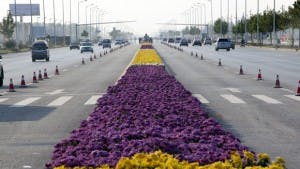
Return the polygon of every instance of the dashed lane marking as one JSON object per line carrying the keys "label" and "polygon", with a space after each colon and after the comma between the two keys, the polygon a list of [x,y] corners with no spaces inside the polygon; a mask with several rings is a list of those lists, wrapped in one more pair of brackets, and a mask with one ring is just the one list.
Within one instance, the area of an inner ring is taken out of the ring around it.
{"label": "dashed lane marking", "polygon": [[100,95],[94,95],[96,96],[92,96],[89,98],[90,99],[86,101],[84,105],[95,105],[96,104],[98,99],[102,96]]}
{"label": "dashed lane marking", "polygon": [[72,96],[64,96],[60,97],[56,99],[55,100],[48,104],[48,106],[55,106],[53,107],[58,106],[62,106],[63,105],[71,99],[74,97]]}
{"label": "dashed lane marking", "polygon": [[283,103],[279,101],[270,97],[263,95],[251,95],[254,97],[267,103],[272,104],[281,104]]}
{"label": "dashed lane marking", "polygon": [[68,71],[68,69],[63,69],[63,73],[64,72]]}
{"label": "dashed lane marking", "polygon": [[246,104],[244,103],[246,102],[241,99],[233,95],[230,95],[224,94],[220,96],[222,97],[231,103],[238,104]]}
{"label": "dashed lane marking", "polygon": [[289,89],[284,88],[280,88],[281,90],[286,91],[292,93],[293,93],[295,92]]}
{"label": "dashed lane marking", "polygon": [[1,98],[0,101],[0,103],[4,102],[8,100],[8,98]]}
{"label": "dashed lane marking", "polygon": [[28,168],[32,168],[32,166],[26,165],[25,165],[22,167],[27,169]]}
{"label": "dashed lane marking", "polygon": [[207,99],[200,94],[193,94],[193,96],[197,98],[200,102],[204,104],[208,104],[209,102]]}
{"label": "dashed lane marking", "polygon": [[51,92],[46,92],[45,94],[51,95],[55,95],[63,93],[64,89],[57,89],[59,90],[55,90]]}
{"label": "dashed lane marking", "polygon": [[30,97],[28,98],[27,98],[19,102],[18,102],[11,106],[14,107],[21,107],[26,106],[40,99],[42,97]]}
{"label": "dashed lane marking", "polygon": [[290,95],[286,95],[284,96],[294,100],[299,101],[300,101],[300,96]]}
{"label": "dashed lane marking", "polygon": [[224,88],[225,90],[229,90],[230,92],[237,93],[241,93],[241,91],[239,89],[235,88]]}

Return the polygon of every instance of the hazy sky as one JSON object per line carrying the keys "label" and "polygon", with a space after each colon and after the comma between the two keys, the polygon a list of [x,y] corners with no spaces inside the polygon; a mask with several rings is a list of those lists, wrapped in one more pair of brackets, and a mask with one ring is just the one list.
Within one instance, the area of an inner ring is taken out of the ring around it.
{"label": "hazy sky", "polygon": [[[137,22],[133,23],[127,24],[110,25],[112,26],[141,34],[147,33],[152,34],[156,32],[160,29],[166,28],[166,26],[159,25],[155,23],[170,22],[174,22],[181,23],[185,21],[184,16],[182,13],[188,9],[194,4],[198,2],[205,3],[207,8],[207,21],[210,21],[210,3],[206,0],[88,0],[80,4],[80,22],[85,24],[85,5],[93,4],[107,12],[104,16],[104,21],[110,21],[133,20]],[[45,4],[46,22],[53,22],[53,1],[55,1],[56,22],[62,22],[62,2],[64,2],[65,8],[65,22],[70,22],[70,3],[71,1],[72,16],[71,18],[72,22],[77,22],[78,10],[78,0],[44,0]],[[227,18],[227,5],[228,1],[230,5],[230,11],[229,16],[235,17],[235,2],[236,0],[222,0],[222,13],[223,17]],[[14,3],[15,0],[0,0],[0,18],[3,18],[6,14],[10,3]],[[282,9],[282,5],[286,10],[288,6],[292,5],[295,0],[276,0],[276,10]],[[250,13],[256,13],[257,7],[257,0],[247,0],[247,9],[248,17]],[[220,17],[220,0],[213,0],[213,19]],[[238,0],[238,18],[241,18],[245,9],[245,0]],[[272,9],[274,0],[260,0],[260,10],[266,9],[268,5]],[[42,4],[43,0],[32,0],[32,3],[41,3],[41,17],[33,17],[34,22],[41,21],[42,23],[43,19]],[[17,3],[30,3],[30,0],[16,0]],[[24,22],[29,22],[31,17],[24,17]],[[88,21],[89,19],[89,9],[88,11]],[[105,29],[111,29],[109,26]]]}

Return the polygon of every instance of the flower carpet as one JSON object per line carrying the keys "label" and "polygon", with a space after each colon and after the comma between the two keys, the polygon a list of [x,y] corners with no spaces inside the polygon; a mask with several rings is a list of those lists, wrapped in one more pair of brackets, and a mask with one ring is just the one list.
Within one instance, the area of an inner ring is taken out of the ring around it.
{"label": "flower carpet", "polygon": [[172,76],[167,73],[161,60],[156,51],[147,44],[146,48],[143,44],[141,48],[137,53],[131,65],[115,86],[110,86],[104,96],[98,100],[95,110],[89,115],[88,119],[81,122],[80,127],[72,131],[68,138],[55,145],[51,162],[45,165],[48,168],[63,169],[107,169],[111,168],[124,169],[153,168],[162,169],[238,169],[242,168],[251,169],[269,168],[272,169],[284,169],[284,161],[281,157],[272,163],[268,155],[263,153],[257,155],[253,152],[249,151],[247,147],[241,144],[240,140],[230,133],[226,131],[206,112],[202,110],[201,103]]}

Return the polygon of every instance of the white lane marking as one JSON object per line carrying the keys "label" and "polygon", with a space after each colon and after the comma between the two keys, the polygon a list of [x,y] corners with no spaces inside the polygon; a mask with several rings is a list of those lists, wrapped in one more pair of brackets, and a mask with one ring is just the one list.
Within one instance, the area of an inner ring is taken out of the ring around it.
{"label": "white lane marking", "polygon": [[84,105],[95,105],[96,104],[98,99],[102,96],[100,95],[94,95],[96,96],[92,96],[89,98],[90,99],[86,101]]}
{"label": "white lane marking", "polygon": [[286,95],[284,96],[294,100],[299,101],[300,101],[300,96],[290,95]]}
{"label": "white lane marking", "polygon": [[281,90],[286,91],[292,93],[293,93],[295,92],[289,89],[284,88],[280,88]]}
{"label": "white lane marking", "polygon": [[197,98],[200,102],[204,104],[208,104],[209,102],[207,99],[200,94],[193,94],[193,96]]}
{"label": "white lane marking", "polygon": [[6,92],[2,92],[1,94],[0,92],[0,96],[2,96],[8,93]]}
{"label": "white lane marking", "polygon": [[237,93],[241,93],[241,91],[239,89],[235,88],[224,88],[225,90],[229,90],[230,92]]}
{"label": "white lane marking", "polygon": [[51,75],[47,77],[51,78],[54,77],[52,76],[54,75]]}
{"label": "white lane marking", "polygon": [[75,68],[79,66],[78,65],[74,65]]}
{"label": "white lane marking", "polygon": [[47,105],[50,106],[61,106],[67,102],[74,97],[72,96],[64,96],[60,97],[56,99]]}
{"label": "white lane marking", "polygon": [[19,102],[14,104],[15,105],[11,105],[14,107],[19,107],[20,105],[20,107],[28,105],[40,99],[42,97],[29,97],[31,98],[27,98]]}
{"label": "white lane marking", "polygon": [[23,168],[32,168],[32,166],[26,165],[24,165]]}
{"label": "white lane marking", "polygon": [[1,98],[0,101],[0,103],[4,102],[8,100],[8,98]]}
{"label": "white lane marking", "polygon": [[241,99],[233,95],[230,95],[224,94],[220,96],[222,97],[231,103],[238,104],[246,104],[244,103],[246,102]]}
{"label": "white lane marking", "polygon": [[64,72],[68,71],[68,69],[63,69],[63,73]]}
{"label": "white lane marking", "polygon": [[51,92],[46,92],[45,94],[51,95],[55,95],[63,93],[64,89],[57,89],[59,90],[55,90]]}
{"label": "white lane marking", "polygon": [[270,97],[263,95],[251,95],[254,97],[267,103],[272,104],[281,104],[283,103],[279,101]]}

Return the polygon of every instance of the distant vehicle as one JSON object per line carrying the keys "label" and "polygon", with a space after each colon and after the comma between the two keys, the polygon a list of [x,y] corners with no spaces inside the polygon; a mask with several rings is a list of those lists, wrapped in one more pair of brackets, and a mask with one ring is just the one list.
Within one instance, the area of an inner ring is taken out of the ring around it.
{"label": "distant vehicle", "polygon": [[32,62],[35,62],[37,60],[41,60],[45,59],[48,63],[50,57],[48,44],[47,42],[43,40],[39,40],[39,41],[34,42],[31,48],[32,50]]}
{"label": "distant vehicle", "polygon": [[192,46],[202,46],[201,40],[197,39],[196,39],[192,42]]}
{"label": "distant vehicle", "polygon": [[186,40],[189,42],[187,43],[192,43],[191,39]]}
{"label": "distant vehicle", "polygon": [[230,51],[231,45],[231,40],[230,42],[228,38],[219,38],[217,42],[217,45],[215,49],[217,51],[220,49],[227,49],[225,50]]}
{"label": "distant vehicle", "polygon": [[172,38],[169,38],[168,41],[168,43],[174,43],[176,41]]}
{"label": "distant vehicle", "polygon": [[175,39],[175,43],[180,43],[181,42],[181,38],[180,37],[176,37]]}
{"label": "distant vehicle", "polygon": [[230,39],[227,39],[230,41],[231,45],[231,47],[230,48],[234,50],[235,48],[235,42]]}
{"label": "distant vehicle", "polygon": [[3,66],[1,62],[2,61],[2,57],[0,54],[0,60],[1,58],[0,63],[0,72],[1,70],[0,75],[0,87],[4,86],[3,85],[4,73]]}
{"label": "distant vehicle", "polygon": [[80,42],[80,47],[83,46],[93,46],[93,43],[91,42]]}
{"label": "distant vehicle", "polygon": [[212,45],[212,39],[210,38],[205,38],[204,43],[204,45]]}
{"label": "distant vehicle", "polygon": [[102,41],[101,39],[98,43],[98,46],[102,46]]}
{"label": "distant vehicle", "polygon": [[188,41],[186,39],[182,39],[180,42],[180,46],[188,46]]}
{"label": "distant vehicle", "polygon": [[111,40],[109,39],[105,39],[102,41],[102,45],[103,49],[106,48],[111,48]]}
{"label": "distant vehicle", "polygon": [[163,38],[163,41],[166,42],[167,42],[167,38]]}
{"label": "distant vehicle", "polygon": [[78,49],[79,51],[80,47],[80,43],[76,42],[72,42],[74,43],[71,43],[69,47],[71,51],[73,49]]}
{"label": "distant vehicle", "polygon": [[89,52],[93,53],[94,52],[92,46],[81,46],[80,51],[81,53],[88,52]]}
{"label": "distant vehicle", "polygon": [[117,41],[116,39],[115,45],[121,45],[125,43],[122,39],[118,39]]}

